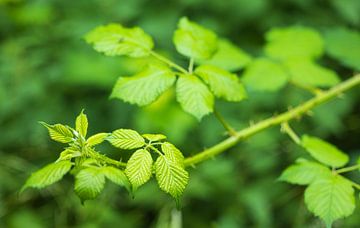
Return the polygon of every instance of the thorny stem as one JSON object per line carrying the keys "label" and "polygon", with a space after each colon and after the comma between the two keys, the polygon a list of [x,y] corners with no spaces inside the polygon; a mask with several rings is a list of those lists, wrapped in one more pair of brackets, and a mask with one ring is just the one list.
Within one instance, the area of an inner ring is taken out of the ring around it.
{"label": "thorny stem", "polygon": [[296,144],[300,145],[301,143],[301,141],[299,137],[293,130],[288,123],[289,122],[283,122],[281,125],[281,129],[284,133],[288,134],[288,135]]}
{"label": "thorny stem", "polygon": [[358,164],[356,165],[347,167],[336,170],[335,172],[339,174],[342,173],[348,172],[356,170],[359,170],[360,168],[360,164]]}
{"label": "thorny stem", "polygon": [[319,93],[309,100],[292,109],[277,116],[271,117],[255,124],[249,127],[239,131],[234,135],[211,147],[191,157],[185,158],[185,166],[192,166],[196,164],[211,158],[218,154],[225,152],[228,149],[234,146],[241,141],[247,138],[272,126],[278,125],[296,118],[300,117],[315,107],[330,100],[335,98],[340,95],[344,92],[360,84],[360,74],[358,74],[348,79],[326,91]]}
{"label": "thorny stem", "polygon": [[226,130],[230,136],[234,136],[236,135],[236,131],[229,125],[231,124],[228,124],[221,114],[215,109],[214,110],[214,114],[215,116],[223,126]]}
{"label": "thorny stem", "polygon": [[174,68],[183,73],[187,74],[188,72],[187,70],[177,64],[165,57],[153,51],[151,51],[150,54],[159,60]]}

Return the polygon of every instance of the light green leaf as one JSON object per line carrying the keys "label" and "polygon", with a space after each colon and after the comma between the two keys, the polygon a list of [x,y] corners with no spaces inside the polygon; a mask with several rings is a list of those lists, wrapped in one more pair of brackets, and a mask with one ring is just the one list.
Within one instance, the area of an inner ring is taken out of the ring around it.
{"label": "light green leaf", "polygon": [[75,125],[76,131],[80,133],[80,135],[84,137],[85,138],[87,134],[88,125],[88,121],[87,117],[84,113],[84,110],[82,110],[80,114],[77,116]]}
{"label": "light green leaf", "polygon": [[213,94],[209,90],[206,85],[202,83],[200,79],[193,75],[188,75],[182,74],[179,78],[177,82],[176,89],[176,94],[177,100],[180,104],[183,109],[194,116],[199,120],[204,116],[212,112],[213,112],[214,100]]}
{"label": "light green leaf", "polygon": [[101,192],[103,190],[105,183],[105,177],[100,168],[96,167],[89,167],[83,169],[79,171],[75,178],[75,191],[81,200],[83,202],[87,200],[96,198]]}
{"label": "light green leaf", "polygon": [[325,38],[326,50],[328,54],[339,61],[344,65],[360,71],[360,32],[352,30],[345,28],[337,28],[329,30],[325,33]]}
{"label": "light green leaf", "polygon": [[143,134],[142,136],[148,140],[152,142],[154,142],[164,140],[167,138],[165,135],[159,134]]}
{"label": "light green leaf", "polygon": [[282,28],[278,28],[272,29],[266,33],[266,37],[267,43],[265,47],[265,52],[268,56],[276,59],[285,60],[291,58],[295,58],[314,59],[321,56],[323,52],[323,40],[320,34],[314,29],[304,27],[296,26],[294,27]]}
{"label": "light green leaf", "polygon": [[246,92],[244,86],[240,82],[236,74],[233,74],[227,71],[212,65],[201,65],[195,69],[195,74],[201,77],[209,86],[214,95],[229,101],[240,101],[246,98]]}
{"label": "light green leaf", "polygon": [[136,104],[142,106],[149,104],[153,102],[164,92],[174,84],[176,77],[174,73],[167,66],[156,64],[152,64],[154,65],[150,65],[141,72],[132,77],[120,77],[114,87],[111,96],[113,98],[118,98],[123,100],[132,104]]}
{"label": "light green leaf", "polygon": [[309,135],[304,135],[301,140],[301,144],[310,154],[313,157],[322,163],[323,163],[332,167],[336,168],[341,167],[347,164],[349,160],[349,159],[348,155],[341,151],[333,145],[316,137],[308,136]]}
{"label": "light green leaf", "polygon": [[293,184],[306,185],[307,185],[319,178],[325,177],[331,175],[332,175],[331,171],[329,168],[318,163],[309,161],[301,158],[297,160],[295,164],[292,165],[287,168],[283,172],[279,178],[279,180],[288,182]]}
{"label": "light green leaf", "polygon": [[62,179],[65,174],[71,169],[72,165],[71,161],[66,160],[65,161],[61,161],[54,163],[52,163],[33,173],[31,175],[27,180],[25,184],[22,189],[22,191],[27,188],[29,187],[38,188],[43,188],[52,184]]}
{"label": "light green leaf", "polygon": [[333,86],[340,82],[340,80],[336,72],[318,65],[315,63],[308,60],[294,59],[284,62],[289,71],[292,80],[296,83],[309,86],[322,87],[328,87]]}
{"label": "light green leaf", "polygon": [[131,191],[131,188],[130,183],[128,179],[122,170],[116,168],[111,166],[106,166],[101,169],[101,171],[105,176],[107,178],[114,183],[118,185],[123,186],[129,191]]}
{"label": "light green leaf", "polygon": [[184,157],[180,150],[177,148],[172,144],[168,142],[166,142],[161,145],[161,149],[165,156],[166,157],[175,163],[183,167],[184,165]]}
{"label": "light green leaf", "polygon": [[206,60],[198,60],[197,62],[201,64],[211,65],[216,66],[229,71],[238,71],[251,62],[251,56],[249,55],[241,49],[233,44],[229,41],[225,39],[220,39],[218,42],[218,46],[217,50],[213,56],[210,59]]}
{"label": "light green leaf", "polygon": [[125,171],[125,173],[133,187],[134,191],[135,190],[139,187],[145,183],[151,178],[152,172],[152,167],[153,161],[151,155],[147,150],[143,149],[139,149],[131,156],[127,164]]}
{"label": "light green leaf", "polygon": [[289,76],[288,75],[285,68],[280,64],[265,58],[259,58],[252,62],[246,69],[243,75],[242,80],[245,84],[247,86],[254,90],[263,91],[276,91],[280,89],[285,86],[288,81]]}
{"label": "light green leaf", "polygon": [[133,130],[129,129],[118,129],[113,132],[107,139],[112,145],[118,148],[125,149],[135,149],[141,147],[145,145],[145,141],[143,137],[137,132]]}
{"label": "light green leaf", "polygon": [[104,26],[100,26],[89,32],[85,37],[86,42],[93,45],[95,50],[109,56],[123,55],[127,55],[131,57],[143,57],[148,56],[154,45],[152,38],[148,35],[140,28],[136,27],[132,28],[126,28],[118,24],[109,24]]}
{"label": "light green leaf", "polygon": [[108,133],[100,133],[96,134],[92,136],[87,139],[87,144],[90,146],[94,146],[103,142],[106,138],[107,137],[111,134]]}
{"label": "light green leaf", "polygon": [[49,124],[43,122],[39,122],[48,129],[50,137],[55,141],[63,143],[67,143],[72,142],[74,136],[73,135],[71,131],[67,126],[60,124],[49,125]]}
{"label": "light green leaf", "polygon": [[166,156],[159,156],[156,161],[154,165],[156,177],[159,187],[164,191],[168,193],[172,196],[178,201],[179,198],[182,194],[188,182],[189,175],[182,165],[178,163],[174,160]]}
{"label": "light green leaf", "polygon": [[81,152],[78,149],[70,147],[68,148],[67,148],[63,151],[60,153],[60,157],[59,157],[58,161],[67,160],[71,160],[72,158],[81,156]]}
{"label": "light green leaf", "polygon": [[332,175],[327,178],[319,179],[314,182],[306,189],[305,194],[305,202],[309,210],[317,216],[324,220],[324,221],[329,228],[335,220],[346,217],[352,214],[355,208],[355,200],[353,187],[349,181],[341,176],[337,175]]}
{"label": "light green leaf", "polygon": [[214,54],[217,49],[217,38],[216,34],[209,30],[189,20],[185,16],[179,20],[178,27],[174,34],[173,41],[175,45],[178,52],[187,57],[197,59],[209,59]]}

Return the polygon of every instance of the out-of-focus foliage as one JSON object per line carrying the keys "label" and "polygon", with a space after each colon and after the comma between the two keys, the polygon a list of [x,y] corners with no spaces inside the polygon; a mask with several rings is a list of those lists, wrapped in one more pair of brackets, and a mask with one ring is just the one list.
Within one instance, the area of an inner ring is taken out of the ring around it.
{"label": "out-of-focus foliage", "polygon": [[[142,59],[133,60],[123,57],[108,58],[95,52],[83,41],[83,36],[94,27],[114,22],[129,26],[138,26],[154,37],[157,50],[172,50],[164,54],[187,66],[184,58],[176,53],[172,43],[173,32],[176,28],[178,19],[184,16],[212,29],[255,58],[265,56],[262,49],[266,42],[264,34],[274,28],[298,25],[312,28],[325,38],[325,56],[315,63],[331,69],[344,79],[359,69],[357,54],[360,49],[358,42],[360,23],[360,2],[356,0],[311,1],[307,0],[232,0],[228,1],[212,0],[180,0],[176,1],[142,0],[120,1],[110,0],[70,1],[50,0],[0,0],[0,221],[0,227],[112,227],[119,224],[123,227],[160,227],[168,221],[175,221],[180,216],[173,211],[174,203],[162,192],[158,191],[154,180],[141,187],[134,200],[129,197],[125,191],[110,183],[97,200],[85,203],[83,207],[70,187],[73,181],[67,175],[63,182],[41,192],[29,191],[18,197],[17,192],[23,184],[30,171],[34,171],[56,158],[60,147],[48,140],[47,133],[36,121],[61,122],[73,125],[74,114],[85,108],[89,117],[94,120],[88,135],[98,132],[108,132],[120,128],[133,128],[142,133],[156,132],[164,134],[188,156],[216,143],[224,137],[222,128],[212,115],[206,116],[200,124],[191,116],[183,112],[174,100],[174,90],[170,89],[151,105],[138,109],[118,100],[108,100],[112,87],[119,76],[133,75],[145,66]],[[257,135],[233,148],[227,153],[197,166],[190,173],[190,183],[184,193],[182,219],[185,227],[297,227],[320,226],[319,220],[308,213],[303,204],[304,187],[295,187],[274,181],[284,168],[305,152],[293,144],[275,128]],[[352,164],[358,159],[360,130],[359,101],[360,95],[357,89],[345,95],[345,99],[335,100],[314,110],[312,118],[305,117],[301,123],[293,126],[300,132],[306,132],[324,138],[347,151]],[[249,90],[248,100],[238,104],[217,101],[216,106],[232,124],[238,128],[248,126],[248,120],[257,121],[293,106],[308,98],[310,94],[290,85],[283,86],[281,82],[277,93]],[[359,225],[358,210],[346,220],[334,223],[341,227],[355,227]],[[129,153],[104,146],[103,150],[113,158],[130,157]],[[242,64],[225,66],[243,73],[242,68],[249,60],[241,60]],[[355,172],[354,178],[360,178]]]}

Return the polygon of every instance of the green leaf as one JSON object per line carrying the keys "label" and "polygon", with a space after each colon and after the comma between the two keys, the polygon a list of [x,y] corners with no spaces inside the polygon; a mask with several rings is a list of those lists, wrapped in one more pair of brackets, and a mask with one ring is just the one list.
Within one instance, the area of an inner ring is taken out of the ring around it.
{"label": "green leaf", "polygon": [[172,196],[178,201],[179,198],[182,194],[188,182],[189,175],[182,165],[180,162],[180,164],[165,154],[164,156],[159,156],[156,161],[154,165],[156,177],[159,187],[164,191],[168,193]]}
{"label": "green leaf", "polygon": [[166,66],[158,64],[150,65],[141,72],[132,77],[120,77],[114,87],[111,96],[113,98],[118,98],[123,100],[132,104],[136,104],[142,106],[149,104],[153,102],[164,92],[174,84],[176,77],[174,73]]}
{"label": "green leaf", "polygon": [[213,112],[214,100],[213,94],[212,94],[204,83],[202,83],[200,79],[193,75],[188,75],[182,74],[179,78],[177,82],[176,89],[176,94],[177,100],[180,104],[183,109],[194,116],[199,120],[204,116],[212,112]]}
{"label": "green leaf", "polygon": [[80,135],[84,137],[85,138],[87,133],[88,125],[88,121],[87,117],[84,113],[84,110],[82,110],[80,114],[77,116],[75,124],[76,131],[80,133]]}
{"label": "green leaf", "polygon": [[244,86],[240,82],[237,75],[212,65],[201,65],[195,69],[195,74],[201,77],[209,86],[214,95],[229,101],[240,101],[246,98],[246,92]]}
{"label": "green leaf", "polygon": [[166,142],[161,145],[161,149],[165,156],[166,157],[172,161],[179,165],[184,166],[184,157],[180,150],[177,148],[172,144],[168,142]]}
{"label": "green leaf", "polygon": [[31,175],[27,180],[21,191],[22,191],[29,187],[38,188],[43,188],[52,184],[62,179],[65,174],[71,169],[72,165],[71,161],[66,160],[50,164],[35,172],[31,174]]}
{"label": "green leaf", "polygon": [[349,181],[341,176],[337,175],[332,175],[327,178],[319,179],[314,182],[306,189],[305,194],[305,202],[309,210],[317,216],[324,220],[327,226],[330,227],[335,220],[346,217],[352,214],[355,208],[355,200],[353,187]]}
{"label": "green leaf", "polygon": [[333,71],[308,60],[293,59],[285,62],[290,74],[292,80],[297,83],[308,86],[323,87],[329,87],[338,84],[340,80],[337,74]]}
{"label": "green leaf", "polygon": [[179,20],[178,27],[174,34],[173,41],[175,45],[178,52],[187,57],[197,59],[209,59],[214,54],[217,49],[217,38],[216,34],[209,30],[189,20],[185,16]]}
{"label": "green leaf", "polygon": [[74,136],[73,135],[71,131],[67,126],[60,124],[50,125],[46,123],[42,122],[39,122],[48,129],[50,137],[55,141],[63,143],[67,143],[72,142]]}
{"label": "green leaf", "polygon": [[317,58],[321,56],[323,52],[323,40],[320,34],[314,29],[304,27],[297,26],[293,27],[283,28],[278,28],[272,29],[266,33],[266,37],[267,43],[265,47],[265,52],[268,56],[276,59],[285,60],[291,58],[296,58],[313,59]]}
{"label": "green leaf", "polygon": [[143,137],[137,132],[133,130],[129,129],[119,129],[112,132],[112,133],[107,139],[112,145],[118,148],[125,149],[135,149],[141,147],[145,145],[145,141]]}
{"label": "green leaf", "polygon": [[147,150],[143,149],[139,149],[131,156],[127,164],[125,171],[125,173],[133,187],[134,191],[135,190],[139,187],[145,183],[151,178],[152,172],[152,167],[153,161],[151,155]]}
{"label": "green leaf", "polygon": [[276,91],[280,89],[285,86],[288,81],[289,76],[288,75],[285,68],[280,64],[265,58],[259,58],[252,62],[246,69],[243,75],[242,80],[245,84],[247,86],[254,90],[261,91]]}
{"label": "green leaf", "polygon": [[79,171],[75,178],[75,191],[81,200],[83,202],[87,200],[96,198],[101,192],[103,190],[105,183],[105,177],[103,173],[100,168],[96,167],[89,167],[83,169]]}
{"label": "green leaf", "polygon": [[308,136],[309,135],[304,135],[301,140],[301,144],[310,154],[313,157],[322,163],[323,163],[332,167],[336,168],[341,167],[347,164],[349,160],[349,159],[348,155],[341,151],[333,145],[316,137]]}
{"label": "green leaf", "polygon": [[58,161],[67,160],[71,160],[72,158],[81,156],[81,152],[78,149],[70,147],[68,148],[67,148],[63,151],[60,153],[60,157],[59,157]]}
{"label": "green leaf", "polygon": [[329,30],[325,33],[326,52],[331,56],[339,61],[344,65],[360,71],[360,32],[352,30],[345,28],[337,28]]}
{"label": "green leaf", "polygon": [[132,28],[126,28],[118,24],[109,24],[104,26],[100,26],[89,32],[85,37],[86,42],[93,45],[94,49],[99,52],[101,52],[108,56],[125,55],[132,57],[143,57],[148,56],[153,48],[154,44],[152,38],[148,35],[140,28],[136,27]]}
{"label": "green leaf", "polygon": [[197,62],[201,64],[211,65],[216,66],[229,71],[238,71],[251,62],[251,57],[245,52],[241,49],[236,46],[229,41],[225,39],[220,39],[218,42],[218,46],[217,50],[213,56],[210,59],[206,60],[198,60]]}
{"label": "green leaf", "polygon": [[87,139],[87,144],[90,146],[94,146],[103,142],[110,134],[108,133],[100,133],[96,134],[92,136]]}
{"label": "green leaf", "polygon": [[152,142],[154,142],[164,140],[167,138],[165,135],[159,134],[143,134],[142,136],[148,140]]}
{"label": "green leaf", "polygon": [[297,159],[296,163],[290,166],[284,171],[283,172],[279,178],[279,180],[288,182],[293,184],[306,185],[310,184],[311,183],[317,179],[326,176],[332,175],[331,171],[329,168],[318,163],[309,161],[301,158],[302,159]]}
{"label": "green leaf", "polygon": [[101,171],[105,176],[108,179],[114,183],[118,185],[123,186],[129,191],[131,191],[131,188],[130,183],[128,179],[122,170],[116,168],[111,166],[106,166],[101,169]]}

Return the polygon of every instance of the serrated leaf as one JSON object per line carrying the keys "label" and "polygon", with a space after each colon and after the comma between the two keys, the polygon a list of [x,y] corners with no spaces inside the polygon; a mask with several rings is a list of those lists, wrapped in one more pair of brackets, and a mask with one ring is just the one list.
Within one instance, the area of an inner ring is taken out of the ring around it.
{"label": "serrated leaf", "polygon": [[199,121],[204,116],[212,112],[213,112],[214,100],[213,94],[212,94],[204,83],[202,83],[200,79],[193,75],[188,75],[182,74],[179,78],[176,85],[176,93],[177,101],[181,104],[182,109],[196,117]]}
{"label": "serrated leaf", "polygon": [[352,214],[355,208],[355,202],[354,191],[352,186],[350,182],[341,176],[337,175],[332,175],[327,178],[319,179],[314,182],[306,189],[305,194],[305,202],[309,210],[317,216],[324,220],[324,221],[329,228],[335,220],[346,217]]}
{"label": "serrated leaf", "polygon": [[306,185],[307,185],[319,178],[325,177],[331,175],[332,175],[331,170],[327,167],[320,164],[316,162],[312,162],[305,159],[298,159],[295,164],[292,165],[287,168],[283,172],[279,178],[279,180],[288,182],[293,184]]}
{"label": "serrated leaf", "polygon": [[79,151],[77,150],[79,149],[68,147],[70,148],[67,148],[63,151],[60,153],[60,157],[59,157],[58,161],[65,160],[71,160],[72,158],[81,156],[81,152]]}
{"label": "serrated leaf", "polygon": [[177,164],[182,165],[180,166],[184,167],[184,157],[180,150],[177,148],[172,144],[168,142],[166,142],[161,145],[161,151],[164,153],[165,157],[166,157]]}
{"label": "serrated leaf", "polygon": [[132,57],[144,57],[149,55],[154,45],[152,38],[148,35],[140,28],[136,27],[132,28],[126,28],[118,24],[113,23],[104,26],[100,26],[94,29],[88,33],[85,37],[86,42],[92,44],[95,50],[109,56],[126,55]]}
{"label": "serrated leaf", "polygon": [[114,183],[118,185],[123,186],[129,191],[131,191],[131,188],[130,183],[128,179],[122,170],[116,168],[114,167],[108,166],[102,168],[101,171],[105,176],[108,179]]}
{"label": "serrated leaf", "polygon": [[301,144],[310,154],[313,157],[322,163],[330,166],[336,168],[341,167],[347,164],[349,160],[349,159],[348,155],[341,151],[333,145],[316,137],[308,136],[309,135],[304,135],[301,140]]}
{"label": "serrated leaf", "polygon": [[112,133],[107,139],[112,145],[118,148],[123,149],[135,149],[141,147],[145,145],[145,141],[143,137],[137,132],[133,130],[129,129],[119,129],[112,132]]}
{"label": "serrated leaf", "polygon": [[295,59],[289,60],[285,62],[286,67],[287,67],[290,74],[291,80],[299,84],[303,85],[319,87],[329,87],[338,84],[340,80],[337,74],[333,71],[308,60]]}
{"label": "serrated leaf", "polygon": [[276,59],[285,60],[291,58],[314,59],[321,56],[323,52],[324,47],[323,40],[320,34],[315,29],[305,27],[295,26],[296,27],[280,28],[275,28],[266,33],[266,37],[267,43],[265,47],[265,52],[267,55]]}
{"label": "serrated leaf", "polygon": [[84,113],[84,110],[82,110],[80,114],[77,116],[75,124],[76,131],[80,133],[80,135],[84,137],[85,138],[87,134],[88,125],[88,121],[87,117]]}
{"label": "serrated leaf", "polygon": [[126,170],[125,168],[125,173],[133,187],[134,191],[135,190],[139,187],[145,183],[151,178],[152,172],[152,167],[153,161],[150,152],[144,149],[139,149],[132,155],[127,163]]}
{"label": "serrated leaf", "polygon": [[326,52],[331,56],[339,61],[344,65],[360,71],[360,32],[352,30],[345,28],[336,28],[326,31],[325,36]]}
{"label": "serrated leaf", "polygon": [[174,160],[166,156],[159,156],[156,161],[154,165],[156,177],[159,187],[164,191],[168,193],[172,196],[178,201],[179,198],[182,194],[188,182],[189,176],[187,172],[182,165],[178,163]]}
{"label": "serrated leaf", "polygon": [[280,64],[265,58],[259,58],[254,61],[249,65],[247,67],[243,75],[242,80],[245,84],[245,85],[254,90],[261,91],[276,91],[280,89],[285,86],[288,81],[289,76],[284,67]]}
{"label": "serrated leaf", "polygon": [[209,86],[214,95],[229,101],[240,101],[246,98],[246,92],[244,86],[240,82],[237,75],[212,65],[201,65],[195,69],[195,74],[201,77]]}
{"label": "serrated leaf", "polygon": [[154,142],[164,140],[167,138],[165,135],[159,134],[143,134],[142,136],[148,140],[152,142]]}
{"label": "serrated leaf", "polygon": [[213,56],[210,59],[206,60],[198,60],[197,62],[201,64],[211,65],[216,66],[229,71],[238,71],[251,62],[251,56],[249,55],[241,49],[233,44],[229,41],[225,39],[221,39],[219,40],[218,41],[218,46],[217,50]]}
{"label": "serrated leaf", "polygon": [[52,184],[62,179],[65,174],[71,169],[72,165],[71,161],[66,160],[50,164],[35,172],[31,174],[31,175],[27,180],[25,184],[22,189],[22,191],[27,188],[29,187],[38,188],[43,188]]}
{"label": "serrated leaf", "polygon": [[103,190],[105,183],[105,177],[100,168],[96,167],[89,167],[83,169],[79,171],[75,178],[75,186],[74,188],[76,193],[81,200],[83,202],[87,200],[96,198],[101,192]]}
{"label": "serrated leaf", "polygon": [[176,47],[176,50],[183,55],[190,58],[201,59],[208,59],[214,54],[217,49],[217,38],[216,34],[209,30],[189,20],[185,17],[179,19],[178,28],[175,32],[173,37],[173,41]]}
{"label": "serrated leaf", "polygon": [[99,144],[103,142],[110,134],[108,133],[99,133],[97,134],[96,134],[92,136],[87,139],[87,144],[90,146],[94,146]]}
{"label": "serrated leaf", "polygon": [[48,129],[50,137],[55,141],[63,143],[67,143],[72,142],[74,136],[73,135],[71,131],[67,126],[60,124],[49,125],[49,124],[43,122],[39,122]]}
{"label": "serrated leaf", "polygon": [[163,93],[173,85],[176,79],[175,74],[167,66],[161,65],[154,65],[150,65],[141,72],[132,77],[120,77],[116,83],[113,89],[111,96],[113,98],[118,98],[123,100],[132,104],[136,104],[142,106],[149,104],[153,102]]}

